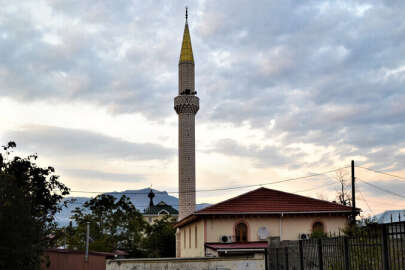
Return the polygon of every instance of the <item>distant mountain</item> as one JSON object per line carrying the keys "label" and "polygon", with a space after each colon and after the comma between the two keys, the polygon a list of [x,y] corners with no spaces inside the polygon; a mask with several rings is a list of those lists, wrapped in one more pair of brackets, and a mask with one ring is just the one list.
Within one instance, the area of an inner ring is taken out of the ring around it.
{"label": "distant mountain", "polygon": [[394,222],[405,221],[405,209],[401,210],[388,210],[382,213],[378,214],[373,217],[373,220],[380,224]]}
{"label": "distant mountain", "polygon": [[[121,197],[121,195],[125,195],[130,198],[131,201],[138,210],[143,213],[144,209],[149,206],[149,200],[148,196],[147,196],[151,189],[146,187],[145,189],[133,190],[126,190],[123,192],[110,192],[105,194],[111,195],[117,198]],[[70,203],[67,208],[63,208],[61,212],[56,215],[55,219],[59,226],[64,226],[68,225],[70,221],[71,211],[77,207],[81,207],[84,202],[90,199],[90,197],[68,197],[64,200],[76,199],[74,203]],[[155,194],[154,201],[155,205],[156,204],[163,200],[166,204],[170,205],[176,209],[178,209],[178,198],[170,195],[165,191],[161,191],[152,189]],[[202,203],[197,205],[197,211],[210,205],[210,204]]]}

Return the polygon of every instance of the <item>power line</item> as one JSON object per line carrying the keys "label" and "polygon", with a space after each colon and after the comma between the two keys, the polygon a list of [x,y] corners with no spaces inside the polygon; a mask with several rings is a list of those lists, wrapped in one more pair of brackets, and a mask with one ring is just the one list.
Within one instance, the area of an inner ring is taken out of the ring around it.
{"label": "power line", "polygon": [[[329,182],[329,183],[315,187],[307,189],[294,191],[290,193],[297,193],[306,192],[322,188],[328,186],[334,185],[335,183],[333,182]],[[81,203],[81,202],[72,201],[74,202],[68,202],[68,204],[77,205],[82,205],[86,202]],[[146,205],[135,205],[133,206],[140,207],[147,207],[150,205],[148,204]],[[180,206],[180,204],[172,204],[168,206]],[[204,204],[206,203],[201,203]],[[146,192],[145,194],[147,194]],[[88,201],[87,199],[86,201]],[[212,205],[211,203],[210,205]]]}
{"label": "power line", "polygon": [[[177,191],[159,192],[155,192],[158,194],[177,194],[203,192],[221,191],[230,190],[240,189],[254,187],[263,186],[282,183],[287,182],[299,180],[327,174],[342,169],[350,167],[348,166],[340,168],[339,168],[320,173],[317,173],[305,176],[298,177],[281,180],[270,182],[256,184],[239,186],[233,187],[220,188],[210,189],[204,189],[192,191],[187,191],[181,192]],[[147,194],[150,192],[112,192],[92,191],[72,190],[69,192],[76,193],[91,193],[95,194],[104,193],[110,194],[114,193],[123,194],[129,194],[133,195],[138,194]]]}
{"label": "power line", "polygon": [[383,188],[380,187],[376,185],[361,179],[358,178],[356,179],[362,182],[375,188],[385,192],[399,197],[405,199],[405,196],[399,194],[393,191]]}
{"label": "power line", "polygon": [[365,197],[359,188],[356,190],[358,190],[361,196],[367,207],[373,216],[375,216],[375,213],[374,212],[369,205],[366,199],[365,198]]}
{"label": "power line", "polygon": [[386,175],[397,178],[404,180],[405,180],[405,177],[403,177],[389,173],[381,171],[376,170],[369,168],[360,166],[356,166],[356,167],[364,169],[377,173],[381,174]]}
{"label": "power line", "polygon": [[306,192],[314,190],[328,186],[331,186],[337,183],[333,182],[328,182],[330,183],[326,184],[315,187],[303,190],[291,192],[294,193],[299,193]]}

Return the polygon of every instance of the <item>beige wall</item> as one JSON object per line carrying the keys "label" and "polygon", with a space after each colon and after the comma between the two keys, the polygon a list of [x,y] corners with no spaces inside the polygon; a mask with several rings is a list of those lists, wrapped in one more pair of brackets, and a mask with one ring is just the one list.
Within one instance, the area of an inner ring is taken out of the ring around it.
{"label": "beige wall", "polygon": [[[180,257],[188,257],[205,256],[204,242],[220,242],[220,237],[224,235],[232,236],[233,242],[235,239],[234,228],[237,223],[244,221],[248,226],[248,241],[261,241],[258,236],[258,229],[265,226],[269,232],[271,237],[279,237],[283,240],[298,240],[301,233],[310,234],[312,231],[312,225],[318,221],[322,222],[324,225],[325,232],[337,233],[347,226],[347,218],[342,216],[333,216],[315,217],[311,216],[301,217],[291,217],[286,216],[282,217],[257,217],[235,218],[220,218],[200,220],[179,229],[180,235]],[[197,247],[195,247],[195,228],[197,225]],[[190,245],[190,227],[191,229],[191,248]],[[184,242],[184,236],[186,236],[186,242]],[[281,225],[281,237],[280,234],[280,223]],[[204,231],[206,232],[204,236]]]}
{"label": "beige wall", "polygon": [[[195,222],[184,227],[180,228],[180,253],[180,257],[201,257],[205,256],[204,251],[204,220],[199,221]],[[197,229],[197,246],[196,243],[195,238],[196,227]],[[191,241],[191,248],[190,245],[190,239]],[[189,234],[191,230],[191,235]],[[183,237],[186,236],[186,238]]]}
{"label": "beige wall", "polygon": [[[304,233],[311,234],[313,222],[320,221],[324,224],[326,232],[338,233],[339,229],[343,229],[347,224],[347,217],[335,217],[331,216],[321,217],[285,217],[252,217],[240,219],[230,218],[212,219],[207,221],[207,242],[218,242],[222,235],[231,235],[233,240],[235,240],[234,230],[234,226],[241,221],[244,221],[248,226],[248,241],[261,241],[258,237],[257,233],[260,227],[266,227],[271,236],[282,237],[281,240],[297,240],[300,234]],[[280,235],[280,219],[281,221],[281,236]]]}

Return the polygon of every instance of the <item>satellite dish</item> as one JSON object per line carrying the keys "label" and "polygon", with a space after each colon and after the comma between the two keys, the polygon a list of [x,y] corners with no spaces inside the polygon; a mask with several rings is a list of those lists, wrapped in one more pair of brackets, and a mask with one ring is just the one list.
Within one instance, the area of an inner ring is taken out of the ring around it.
{"label": "satellite dish", "polygon": [[270,235],[270,234],[266,227],[260,227],[258,231],[258,236],[259,240],[267,240],[267,239]]}

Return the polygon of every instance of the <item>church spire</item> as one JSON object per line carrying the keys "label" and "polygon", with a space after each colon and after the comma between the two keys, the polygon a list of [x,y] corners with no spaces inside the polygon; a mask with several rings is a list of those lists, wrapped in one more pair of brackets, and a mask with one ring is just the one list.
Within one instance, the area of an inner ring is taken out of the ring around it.
{"label": "church spire", "polygon": [[188,24],[188,10],[186,6],[186,12],[185,19],[186,17],[185,25],[185,29],[184,29],[182,45],[181,52],[180,56],[179,63],[192,63],[194,64],[193,52],[192,49],[191,41]]}

